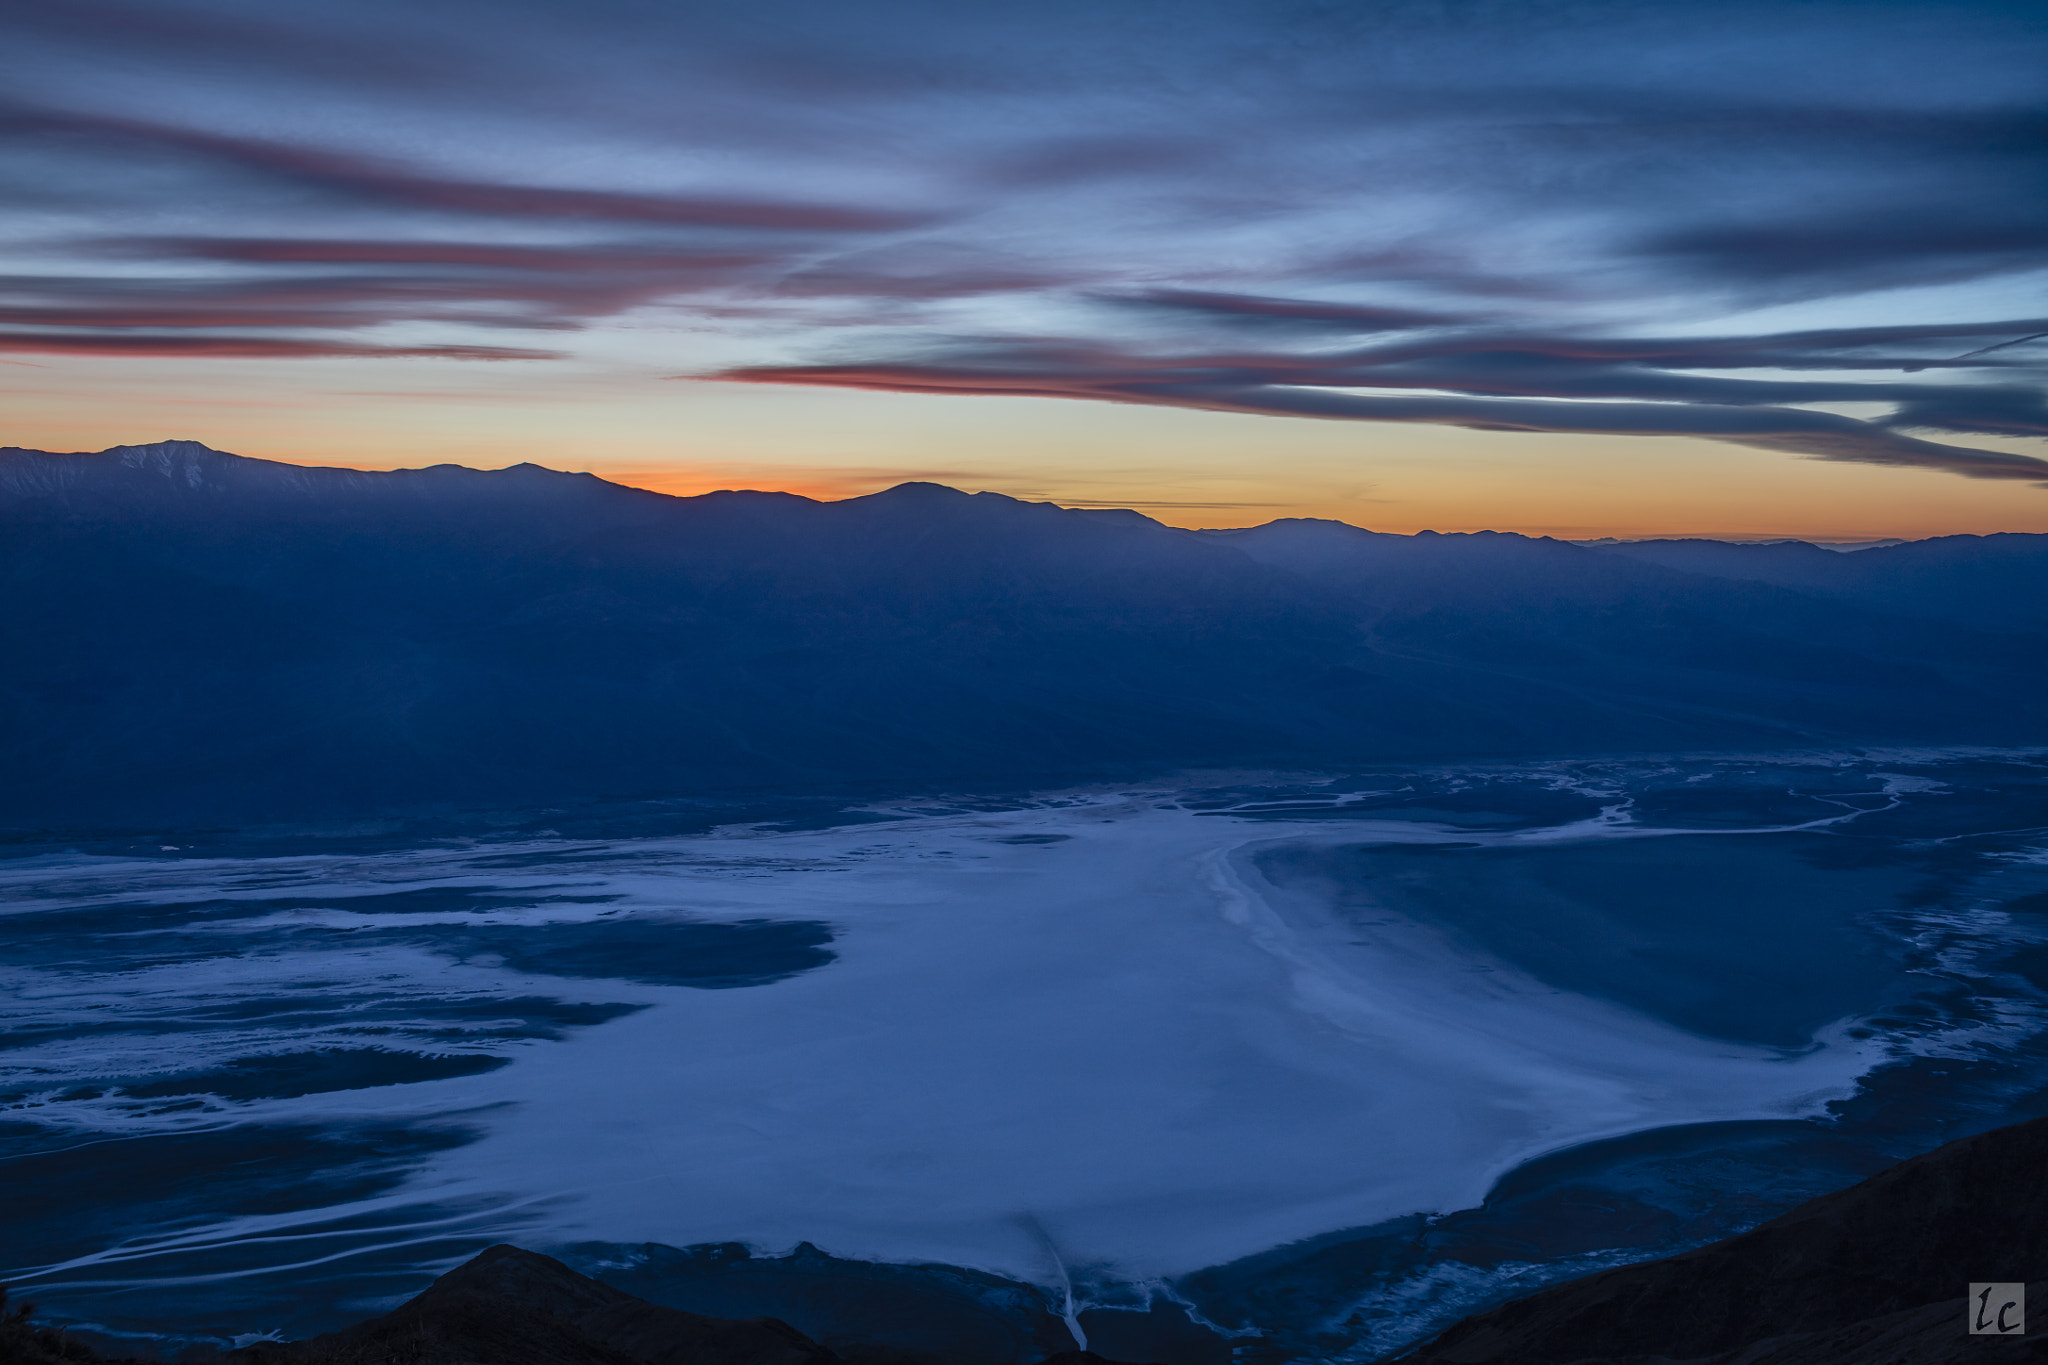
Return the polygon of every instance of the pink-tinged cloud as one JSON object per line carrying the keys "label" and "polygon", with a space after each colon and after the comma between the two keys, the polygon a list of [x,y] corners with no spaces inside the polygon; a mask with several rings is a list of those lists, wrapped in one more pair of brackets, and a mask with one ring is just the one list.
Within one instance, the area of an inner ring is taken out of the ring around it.
{"label": "pink-tinged cloud", "polygon": [[225,237],[221,238],[136,238],[109,244],[120,249],[158,257],[266,263],[431,265],[574,274],[619,272],[688,274],[744,270],[782,259],[770,252],[660,250],[641,247],[538,247],[451,241],[353,240]]}
{"label": "pink-tinged cloud", "polygon": [[[1982,387],[1976,406],[1956,391],[1897,385],[1804,384],[1701,377],[1613,365],[1608,358],[1575,364],[1567,339],[1523,338],[1523,350],[1502,356],[1503,339],[1491,338],[1457,365],[1440,365],[1423,376],[1403,363],[1377,374],[1372,363],[1379,354],[1138,356],[1080,342],[956,341],[952,355],[919,361],[735,368],[705,378],[754,383],[798,384],[911,393],[1072,398],[1262,415],[1446,425],[1489,431],[1696,437],[1838,461],[1929,468],[1978,479],[2022,480],[2048,486],[2048,459],[1919,440],[1895,429],[1899,424],[1965,430],[2008,430],[2041,416],[2039,398],[2024,390]],[[1847,398],[1886,398],[1902,404],[1894,420],[1871,422],[1777,403]],[[1451,388],[1443,394],[1371,393],[1371,388]],[[1857,332],[1850,344],[1875,345],[1878,338]]]}
{"label": "pink-tinged cloud", "polygon": [[561,352],[521,348],[463,345],[391,347],[275,337],[157,336],[110,333],[94,335],[0,332],[0,352],[77,355],[212,358],[406,357],[493,361],[561,359]]}
{"label": "pink-tinged cloud", "polygon": [[544,315],[523,317],[437,306],[392,307],[387,300],[366,299],[362,307],[300,307],[283,301],[271,306],[241,306],[200,302],[184,306],[112,305],[77,307],[0,307],[0,325],[113,329],[152,328],[205,329],[260,327],[282,329],[348,329],[395,321],[429,320],[524,328],[559,328],[569,325],[557,320],[553,308]]}
{"label": "pink-tinged cloud", "polygon": [[179,238],[126,240],[105,244],[110,249],[160,258],[329,267],[319,273],[221,279],[54,276],[18,278],[9,283],[18,301],[0,306],[0,325],[171,328],[183,327],[352,328],[399,320],[466,321],[488,326],[564,327],[667,298],[731,286],[776,257],[765,253],[701,252],[641,248],[532,248],[460,242],[375,242]]}

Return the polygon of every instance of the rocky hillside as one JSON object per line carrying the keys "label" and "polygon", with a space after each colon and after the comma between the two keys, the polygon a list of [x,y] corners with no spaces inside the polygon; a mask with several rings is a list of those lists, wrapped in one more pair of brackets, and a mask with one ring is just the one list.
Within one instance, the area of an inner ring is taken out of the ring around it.
{"label": "rocky hillside", "polygon": [[[2009,1365],[2048,1359],[2048,1335],[2040,1316],[2048,1304],[2048,1117],[1965,1138],[1892,1167],[1853,1187],[1815,1199],[1740,1236],[1665,1259],[1611,1270],[1540,1292],[1467,1319],[1400,1360],[1402,1365],[1887,1365]],[[2035,1316],[2025,1336],[1968,1335],[1965,1331],[1967,1287],[1970,1283],[2025,1282]]]}

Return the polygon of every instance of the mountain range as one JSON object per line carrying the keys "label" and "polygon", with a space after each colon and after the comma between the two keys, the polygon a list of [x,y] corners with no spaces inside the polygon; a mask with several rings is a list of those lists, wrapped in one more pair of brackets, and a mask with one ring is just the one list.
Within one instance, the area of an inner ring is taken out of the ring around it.
{"label": "mountain range", "polygon": [[1808,545],[1657,541],[1590,546],[1505,533],[1395,535],[1300,518],[1232,531],[1183,531],[1130,511],[1070,509],[917,482],[833,503],[767,491],[673,497],[526,464],[488,472],[447,465],[385,472],[291,466],[171,441],[71,454],[0,448],[0,575],[9,605],[0,664],[0,825],[39,830],[327,819],[371,812],[844,784],[1009,787],[1195,767],[1364,765],[1397,761],[1892,744],[2048,743],[2048,535],[1955,536],[1840,553]]}

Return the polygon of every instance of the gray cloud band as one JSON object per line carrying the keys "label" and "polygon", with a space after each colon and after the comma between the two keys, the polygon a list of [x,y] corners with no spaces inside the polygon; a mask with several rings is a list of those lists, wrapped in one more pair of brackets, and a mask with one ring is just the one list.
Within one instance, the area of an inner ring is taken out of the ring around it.
{"label": "gray cloud band", "polygon": [[1191,391],[1176,396],[1183,404],[1231,411],[1449,425],[1483,430],[1618,435],[1685,435],[1793,453],[1821,460],[1930,468],[1974,478],[2026,480],[2048,488],[2048,459],[1919,440],[1880,425],[1830,413],[1779,407],[1743,408],[1717,405],[1361,396],[1260,387]]}
{"label": "gray cloud band", "polygon": [[[1249,365],[1187,365],[1172,373],[1145,374],[1143,364],[1075,349],[1070,358],[1094,361],[1065,372],[1022,366],[1003,374],[985,365],[905,364],[757,367],[724,371],[709,378],[758,383],[790,383],[910,392],[1078,398],[1265,415],[1456,426],[1479,430],[1565,434],[1689,436],[1797,454],[1820,460],[1925,468],[1976,478],[2026,481],[2048,488],[2048,459],[1917,439],[1895,429],[1900,425],[1960,426],[1973,419],[1967,395],[1929,390],[1881,423],[1793,407],[1703,402],[1588,401],[1566,398],[1359,394],[1309,386],[1318,380],[1297,378],[1290,382],[1234,382]],[[1870,386],[1828,396],[1901,398],[1893,386]],[[1989,389],[2003,411],[2016,412],[2028,395]],[[1973,429],[2013,431],[2018,419],[2003,427],[1984,423]],[[1321,375],[1321,383],[1342,385],[1341,375]]]}

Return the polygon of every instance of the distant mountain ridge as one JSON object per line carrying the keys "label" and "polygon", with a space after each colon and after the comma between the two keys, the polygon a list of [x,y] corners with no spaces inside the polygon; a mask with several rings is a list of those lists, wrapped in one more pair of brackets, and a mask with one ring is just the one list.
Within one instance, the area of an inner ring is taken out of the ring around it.
{"label": "distant mountain ridge", "polygon": [[0,449],[0,577],[11,605],[0,671],[0,823],[20,827],[300,820],[444,803],[501,805],[833,782],[1019,784],[1203,765],[1335,765],[1434,758],[1888,743],[2048,743],[2048,536],[1958,537],[1838,554],[1782,547],[1663,541],[1593,548],[1505,533],[1397,536],[1304,519],[1227,532],[1180,531],[1131,512],[1074,510],[917,483],[835,503],[759,491],[672,497],[533,466],[376,472],[286,466],[173,441],[80,455]]}
{"label": "distant mountain ridge", "polygon": [[1997,629],[2039,630],[2048,627],[2048,535],[2001,533],[1989,535],[1960,535],[1871,547],[1846,554],[1798,541],[1751,544],[1685,539],[1651,540],[1601,547],[1602,552],[1678,570],[1734,580],[1766,583],[1869,607]]}

